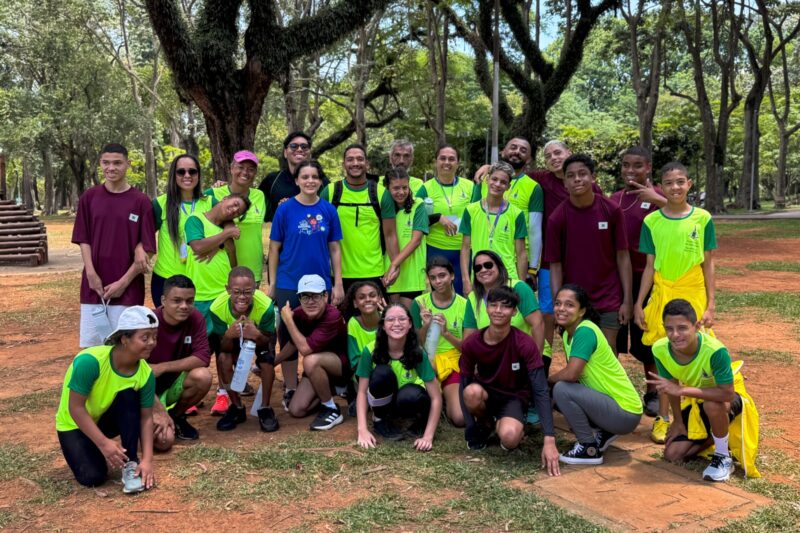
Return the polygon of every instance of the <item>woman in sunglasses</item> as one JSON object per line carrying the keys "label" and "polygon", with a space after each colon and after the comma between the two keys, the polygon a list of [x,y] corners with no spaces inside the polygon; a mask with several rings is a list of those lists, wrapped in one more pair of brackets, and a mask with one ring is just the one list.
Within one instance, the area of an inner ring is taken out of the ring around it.
{"label": "woman in sunglasses", "polygon": [[497,253],[489,250],[483,250],[476,253],[472,263],[473,279],[473,291],[468,295],[463,324],[463,338],[467,339],[473,333],[488,326],[490,322],[486,307],[486,298],[491,289],[501,286],[509,286],[518,294],[520,301],[517,307],[517,313],[512,317],[511,325],[531,335],[541,351],[543,346],[544,324],[535,294],[531,288],[523,281],[517,281],[511,282],[506,267]]}
{"label": "woman in sunglasses", "polygon": [[183,154],[174,158],[170,166],[168,176],[167,191],[153,200],[155,227],[158,232],[158,251],[151,282],[151,294],[154,307],[160,306],[165,280],[173,275],[186,274],[186,263],[188,252],[185,235],[185,225],[189,216],[202,214],[210,210],[217,203],[213,196],[202,194],[200,166],[198,160],[191,154]]}

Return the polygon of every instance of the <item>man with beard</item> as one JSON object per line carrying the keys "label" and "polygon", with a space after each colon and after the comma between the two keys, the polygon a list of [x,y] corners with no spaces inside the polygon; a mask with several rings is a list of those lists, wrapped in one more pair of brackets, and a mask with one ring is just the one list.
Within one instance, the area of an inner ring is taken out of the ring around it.
{"label": "man with beard", "polygon": [[395,220],[395,211],[394,200],[382,184],[378,184],[366,178],[369,165],[366,155],[366,150],[361,144],[354,144],[345,148],[343,160],[344,179],[323,189],[320,194],[321,198],[331,203],[337,210],[341,224],[343,237],[341,242],[342,254],[342,275],[345,294],[353,283],[360,280],[370,280],[383,287],[382,277],[385,272],[383,256],[385,248],[392,260],[398,253],[398,244]]}

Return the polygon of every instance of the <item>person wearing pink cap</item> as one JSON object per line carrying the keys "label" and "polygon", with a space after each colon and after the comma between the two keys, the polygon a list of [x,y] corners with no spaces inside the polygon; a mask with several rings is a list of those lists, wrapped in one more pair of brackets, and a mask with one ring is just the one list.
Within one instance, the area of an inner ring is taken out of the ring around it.
{"label": "person wearing pink cap", "polygon": [[264,193],[253,185],[259,163],[259,159],[252,151],[242,150],[235,153],[230,168],[230,177],[227,184],[209,190],[219,202],[231,193],[237,193],[249,198],[251,206],[248,212],[235,222],[240,231],[240,238],[235,242],[236,249],[237,265],[247,267],[255,274],[256,286],[261,283],[264,260],[264,253],[262,237],[262,227],[266,214],[266,205]]}

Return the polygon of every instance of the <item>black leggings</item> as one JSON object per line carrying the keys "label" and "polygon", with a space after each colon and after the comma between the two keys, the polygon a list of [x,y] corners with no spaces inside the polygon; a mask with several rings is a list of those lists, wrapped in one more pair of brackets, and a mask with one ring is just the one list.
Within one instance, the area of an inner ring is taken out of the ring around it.
{"label": "black leggings", "polygon": [[[132,389],[127,389],[119,392],[110,407],[98,420],[97,426],[106,437],[111,438],[120,435],[122,447],[127,451],[125,453],[130,461],[138,462],[137,452],[140,434],[141,409],[139,392]],[[79,429],[57,432],[62,451],[66,461],[80,484],[91,487],[103,484],[108,476],[108,468],[105,458],[98,447]]]}
{"label": "black leggings", "polygon": [[386,405],[372,406],[375,416],[379,418],[427,418],[430,410],[430,398],[425,388],[415,384],[407,384],[398,389],[397,377],[391,367],[385,363],[376,366],[369,380],[369,392],[378,404],[386,402]]}

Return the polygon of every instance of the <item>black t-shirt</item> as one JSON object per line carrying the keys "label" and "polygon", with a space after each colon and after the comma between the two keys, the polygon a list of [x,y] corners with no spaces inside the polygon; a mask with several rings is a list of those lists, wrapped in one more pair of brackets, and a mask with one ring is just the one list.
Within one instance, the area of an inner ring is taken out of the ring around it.
{"label": "black t-shirt", "polygon": [[[271,222],[278,206],[282,201],[295,196],[301,192],[288,169],[284,169],[277,172],[272,172],[265,177],[260,184],[259,188],[264,194],[267,205],[265,221]],[[329,183],[328,179],[324,178],[321,186],[320,191]]]}

